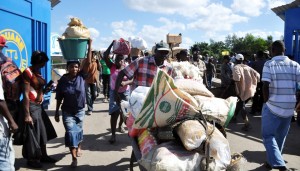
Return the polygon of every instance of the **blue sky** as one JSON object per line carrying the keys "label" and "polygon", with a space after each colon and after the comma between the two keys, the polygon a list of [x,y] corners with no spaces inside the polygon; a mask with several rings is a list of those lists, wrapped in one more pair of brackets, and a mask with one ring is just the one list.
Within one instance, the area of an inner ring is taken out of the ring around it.
{"label": "blue sky", "polygon": [[59,4],[52,9],[51,14],[52,18],[51,32],[61,35],[64,31],[71,17],[77,17],[81,19],[86,27],[90,30],[92,37],[94,41],[93,48],[99,50],[107,47],[113,39],[117,39],[121,37],[127,39],[131,36],[136,36],[141,37],[146,40],[149,50],[153,46],[155,42],[162,40],[166,41],[166,34],[169,33],[175,34],[182,33],[183,39],[181,46],[189,48],[196,42],[209,42],[210,38],[216,41],[223,41],[227,35],[235,34],[241,37],[248,33],[265,38],[269,35],[272,35],[274,39],[278,39],[283,35],[284,23],[271,9],[272,8],[292,2],[292,0],[205,0],[84,0],[62,0]]}

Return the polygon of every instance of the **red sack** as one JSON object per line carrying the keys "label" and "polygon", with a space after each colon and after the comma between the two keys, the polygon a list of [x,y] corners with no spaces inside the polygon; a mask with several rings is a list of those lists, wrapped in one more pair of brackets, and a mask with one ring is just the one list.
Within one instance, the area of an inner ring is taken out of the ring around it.
{"label": "red sack", "polygon": [[122,38],[118,39],[120,40],[114,42],[113,49],[113,53],[123,55],[129,55],[129,54],[131,50],[130,43]]}

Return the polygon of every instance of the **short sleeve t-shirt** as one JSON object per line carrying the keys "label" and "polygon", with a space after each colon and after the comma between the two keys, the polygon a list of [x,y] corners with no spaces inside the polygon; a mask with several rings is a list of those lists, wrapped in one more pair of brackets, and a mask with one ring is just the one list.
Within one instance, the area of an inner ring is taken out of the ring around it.
{"label": "short sleeve t-shirt", "polygon": [[76,112],[81,109],[85,108],[85,84],[83,76],[79,73],[73,80],[69,80],[65,74],[59,81],[56,90],[56,99],[58,100],[62,100],[63,98],[62,110],[72,113]]}
{"label": "short sleeve t-shirt", "polygon": [[[116,65],[114,63],[111,68],[110,84],[111,90],[114,90],[115,88],[115,84],[118,74],[120,70],[118,69],[116,69]],[[118,91],[120,93],[122,93],[129,89],[130,86],[128,85],[124,86],[121,86]],[[127,76],[124,76],[123,81],[127,81],[128,80]]]}
{"label": "short sleeve t-shirt", "polygon": [[102,67],[102,74],[106,75],[110,75],[111,71],[110,73],[110,69],[106,64],[106,63],[104,59],[102,59],[101,58],[100,63]]}

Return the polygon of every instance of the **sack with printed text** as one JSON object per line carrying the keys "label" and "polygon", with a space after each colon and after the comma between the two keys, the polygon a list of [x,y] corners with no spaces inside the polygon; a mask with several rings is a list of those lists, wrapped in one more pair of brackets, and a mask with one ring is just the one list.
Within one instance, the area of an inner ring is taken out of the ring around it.
{"label": "sack with printed text", "polygon": [[167,73],[161,70],[158,70],[157,74],[154,79],[151,87],[146,97],[141,110],[140,113],[135,120],[133,127],[140,129],[141,128],[162,127],[170,125],[178,121],[188,118],[195,118],[199,114],[197,108],[197,102],[192,96],[185,92],[180,90],[175,86],[174,81]]}

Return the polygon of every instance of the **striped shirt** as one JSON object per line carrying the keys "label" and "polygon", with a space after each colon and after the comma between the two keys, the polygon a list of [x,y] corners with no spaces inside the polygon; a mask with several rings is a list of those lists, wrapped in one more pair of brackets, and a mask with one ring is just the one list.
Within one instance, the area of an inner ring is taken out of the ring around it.
{"label": "striped shirt", "polygon": [[289,117],[293,115],[294,110],[296,102],[296,83],[300,81],[300,65],[296,62],[291,60],[286,56],[276,56],[270,60],[265,63],[263,68],[262,81],[270,82],[269,89],[269,98],[266,104],[270,108],[271,112],[281,117]]}
{"label": "striped shirt", "polygon": [[32,71],[31,67],[29,67],[24,70],[22,74],[23,76],[24,83],[30,85],[29,100],[36,103],[40,103],[39,104],[43,102],[43,88],[45,84],[46,86],[46,82],[45,80],[40,73],[34,72]]}
{"label": "striped shirt", "polygon": [[[158,67],[155,62],[154,56],[149,56],[151,57],[147,57],[141,58],[136,60],[131,63],[125,68],[123,70],[126,76],[130,79],[134,78],[133,82],[133,86],[132,84],[131,90],[133,90],[138,86],[143,86],[150,87],[152,84],[153,80],[156,75]],[[172,70],[172,69],[166,61],[165,61],[162,67],[159,67],[165,69],[168,74],[171,74]]]}

